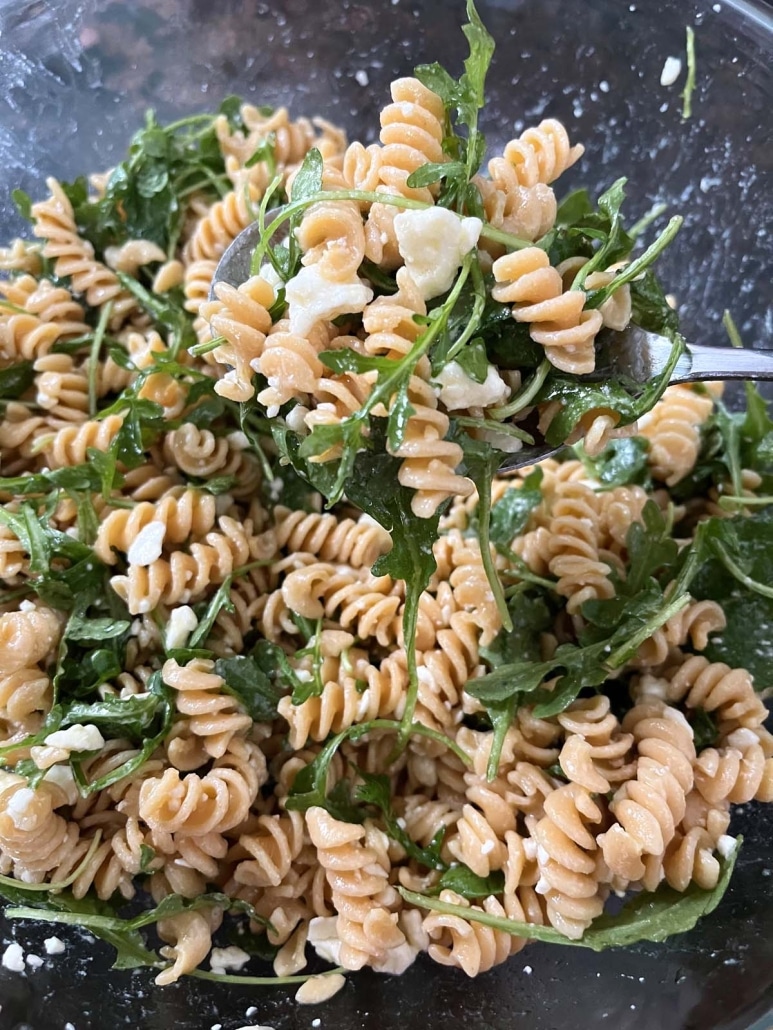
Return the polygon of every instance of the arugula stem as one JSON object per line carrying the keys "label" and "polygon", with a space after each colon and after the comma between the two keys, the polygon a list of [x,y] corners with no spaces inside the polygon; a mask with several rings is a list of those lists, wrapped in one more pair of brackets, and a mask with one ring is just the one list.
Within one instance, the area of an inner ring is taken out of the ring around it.
{"label": "arugula stem", "polygon": [[102,829],[97,829],[89,849],[82,860],[71,874],[65,880],[46,883],[30,883],[0,874],[0,883],[18,890],[34,892],[57,893],[71,885],[81,874],[87,868],[100,844],[102,837]]}
{"label": "arugula stem", "polygon": [[696,67],[695,34],[692,26],[686,26],[686,48],[687,76],[682,96],[683,100],[682,121],[688,120],[692,114],[692,98],[696,83]]}
{"label": "arugula stem", "polygon": [[[463,750],[451,739],[440,732],[417,722],[412,722],[408,728],[408,735],[424,736],[441,744],[456,755],[467,766],[471,766],[471,760]],[[384,719],[376,719],[360,725],[352,727],[349,735],[354,739],[374,729],[382,729],[395,731],[401,733],[403,729],[403,721]]]}
{"label": "arugula stem", "polygon": [[738,328],[729,310],[725,308],[722,318],[722,324],[727,333],[731,346],[739,349],[743,349],[743,343]]}
{"label": "arugula stem", "polygon": [[664,213],[668,207],[667,203],[662,202],[654,204],[651,209],[636,222],[631,227],[628,231],[628,235],[635,240],[647,227]]}
{"label": "arugula stem", "polygon": [[[404,209],[425,210],[435,206],[433,204],[398,195],[360,190],[333,190],[322,191],[298,201],[291,201],[281,209],[267,227],[253,255],[252,268],[259,267],[270,245],[270,239],[284,223],[314,204],[324,202],[349,200],[364,203],[379,203]],[[531,241],[524,240],[484,222],[480,235],[504,244],[512,250],[524,249],[533,245]]]}
{"label": "arugula stem", "polygon": [[452,361],[468,342],[474,334],[480,324],[480,320],[485,306],[486,294],[482,271],[479,262],[473,261],[471,268],[471,276],[475,293],[472,313],[463,333],[450,349],[446,356],[445,363]]}
{"label": "arugula stem", "polygon": [[99,363],[99,356],[103,343],[107,326],[113,310],[113,303],[111,300],[102,307],[98,324],[94,333],[89,355],[88,376],[88,391],[89,415],[92,419],[97,411],[97,394]]}
{"label": "arugula stem", "polygon": [[588,294],[585,305],[585,309],[594,309],[599,307],[622,286],[633,280],[650,266],[660,254],[672,241],[679,231],[684,221],[683,217],[678,215],[671,218],[665,229],[640,256],[620,270],[607,286],[592,291]]}
{"label": "arugula stem", "polygon": [[484,418],[475,418],[464,416],[456,416],[455,420],[458,425],[466,427],[492,431],[504,435],[510,436],[531,445],[535,443],[534,437],[530,434],[514,425],[504,425],[500,422]]}
{"label": "arugula stem", "polygon": [[713,550],[719,560],[731,574],[735,579],[750,590],[768,598],[773,598],[773,586],[768,586],[748,576],[739,565],[719,542],[715,541]]}
{"label": "arugula stem", "polygon": [[189,353],[194,356],[201,356],[216,349],[226,342],[225,337],[221,336],[217,336],[211,340],[205,342],[197,343],[189,349]]}
{"label": "arugula stem", "polygon": [[4,299],[0,299],[0,308],[4,311],[8,311],[14,314],[27,315],[31,314],[24,308],[16,305]]}
{"label": "arugula stem", "polygon": [[682,593],[658,612],[649,620],[623,645],[609,655],[604,664],[613,669],[621,668],[636,652],[641,644],[650,637],[674,615],[683,609],[690,602],[690,595]]}
{"label": "arugula stem", "polygon": [[337,967],[318,974],[303,974],[281,977],[262,977],[242,975],[218,974],[195,968],[186,975],[209,982],[261,986],[278,986],[294,984],[301,984],[316,976],[328,976],[336,974],[344,974],[348,971],[341,967]]}
{"label": "arugula stem", "polygon": [[513,626],[511,617],[504,594],[501,580],[494,563],[490,542],[491,490],[491,476],[485,476],[482,482],[476,485],[478,489],[479,501],[478,536],[482,563],[505,631],[510,632]]}
{"label": "arugula stem", "polygon": [[720,507],[726,510],[731,510],[737,507],[764,507],[773,504],[773,496],[764,496],[760,497],[754,496],[745,496],[723,495],[718,502]]}
{"label": "arugula stem", "polygon": [[551,368],[550,363],[546,357],[540,364],[533,375],[510,400],[506,405],[489,408],[487,413],[494,419],[498,421],[506,420],[523,409],[532,402],[541,389]]}

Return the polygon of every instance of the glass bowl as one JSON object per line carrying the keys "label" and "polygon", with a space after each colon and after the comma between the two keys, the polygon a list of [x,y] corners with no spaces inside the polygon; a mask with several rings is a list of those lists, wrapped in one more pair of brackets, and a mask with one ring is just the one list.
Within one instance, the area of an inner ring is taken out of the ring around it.
{"label": "glass bowl", "polygon": [[[659,265],[663,280],[678,298],[684,333],[691,341],[723,343],[721,313],[729,307],[748,345],[766,345],[773,331],[771,138],[773,11],[748,0],[682,0],[481,0],[480,12],[498,43],[483,126],[493,147],[547,114],[561,118],[587,155],[566,177],[566,190],[582,182],[599,191],[622,174],[628,176],[629,218],[641,217],[658,200],[685,216],[684,228]],[[390,79],[436,58],[457,71],[464,53],[462,0],[266,0],[135,0],[131,3],[83,0],[0,0],[0,205],[5,239],[24,228],[9,195],[18,185],[37,197],[48,174],[67,177],[108,167],[118,159],[148,106],[164,120],[215,107],[226,94],[237,93],[257,103],[289,106],[297,114],[319,114],[344,125],[352,137],[373,139]],[[0,969],[0,1026],[5,1030],[101,1030],[124,1025],[188,1030],[261,1024],[284,1030],[318,1026],[343,1030],[427,1030],[465,1023],[480,1030],[572,1030],[607,1026],[616,1030],[767,1030],[773,1022],[773,810],[747,805],[733,824],[746,838],[731,888],[717,911],[688,933],[667,942],[602,953],[535,945],[476,981],[422,959],[399,980],[366,972],[349,977],[345,990],[319,1008],[298,1007],[288,989],[227,987],[189,978],[169,988],[155,988],[150,972],[110,972],[108,948],[76,931],[55,930],[68,943],[66,952],[25,977]],[[692,118],[681,120],[683,76],[671,87],[659,83],[666,57],[684,58],[685,25],[696,29],[697,75]],[[5,924],[3,931],[39,954],[50,927]]]}

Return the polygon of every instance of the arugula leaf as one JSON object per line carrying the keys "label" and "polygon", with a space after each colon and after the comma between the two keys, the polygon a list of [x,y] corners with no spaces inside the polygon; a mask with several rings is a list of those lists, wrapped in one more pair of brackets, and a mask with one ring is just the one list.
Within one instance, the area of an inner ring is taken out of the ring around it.
{"label": "arugula leaf", "polygon": [[354,790],[354,800],[362,804],[375,806],[381,813],[388,836],[404,849],[408,857],[417,861],[429,869],[447,869],[446,865],[440,857],[440,853],[446,828],[442,827],[434,836],[429,846],[425,848],[416,843],[399,823],[392,809],[392,789],[390,779],[386,774],[374,775],[358,769],[358,774],[362,781]]}
{"label": "arugula leaf", "polygon": [[[25,907],[7,908],[4,913],[5,918],[49,922],[70,925],[89,931],[116,949],[113,969],[129,969],[149,966],[154,967],[164,964],[155,952],[149,950],[144,939],[139,931],[128,926],[128,921],[119,917],[113,906],[90,895],[76,900],[69,892],[49,895],[44,898],[25,898]],[[3,886],[0,891],[5,896],[7,889]]]}
{"label": "arugula leaf", "polygon": [[514,594],[507,603],[513,628],[508,631],[502,630],[490,645],[480,648],[480,654],[492,668],[520,661],[536,662],[540,660],[539,635],[552,627],[554,619],[554,615],[546,599],[545,591],[528,590]]}
{"label": "arugula leaf", "polygon": [[307,153],[293,181],[292,198],[294,202],[305,200],[317,194],[322,190],[323,172],[323,160],[320,151],[316,148],[312,148]]}
{"label": "arugula leaf", "polygon": [[[722,661],[734,668],[747,668],[753,676],[756,690],[763,690],[773,686],[773,636],[764,629],[773,624],[773,598],[752,588],[749,583],[768,585],[773,583],[773,507],[750,516],[731,519],[710,519],[699,526],[694,547],[697,552],[698,570],[690,586],[691,594],[698,600],[715,600],[721,604],[727,623],[726,628],[712,637],[705,652],[710,661]],[[750,627],[755,627],[754,646],[750,646]],[[745,581],[738,581],[738,571],[745,577]]]}
{"label": "arugula leaf", "polygon": [[652,268],[648,268],[643,275],[630,283],[630,292],[632,308],[632,322],[646,331],[668,336],[677,331],[679,323],[678,314],[668,303],[661,285]]}
{"label": "arugula leaf", "polygon": [[26,221],[33,222],[32,211],[32,200],[27,192],[19,188],[14,188],[11,193],[12,199],[20,216]]}
{"label": "arugula leaf", "polygon": [[543,470],[537,466],[522,482],[518,488],[508,489],[499,501],[492,505],[490,531],[491,542],[499,549],[509,550],[514,538],[524,531],[532,511],[538,507],[542,500],[541,485],[543,477]]}
{"label": "arugula leaf", "polygon": [[32,361],[22,361],[0,371],[0,400],[14,400],[20,398],[33,384],[35,377]]}
{"label": "arugula leaf", "polygon": [[498,869],[485,878],[477,875],[465,865],[461,864],[447,869],[443,874],[434,889],[433,893],[448,889],[467,899],[483,898],[503,893],[504,888],[504,874]]}
{"label": "arugula leaf", "polygon": [[142,742],[157,713],[161,700],[157,694],[145,693],[122,698],[110,697],[100,701],[86,702],[75,702],[64,707],[61,725],[65,726],[86,723],[98,726],[106,737],[124,737]]}
{"label": "arugula leaf", "polygon": [[196,191],[213,199],[226,193],[230,185],[225,174],[224,161],[215,130],[215,115],[195,115],[164,127],[160,125],[152,112],[147,112],[144,126],[132,138],[127,158],[116,166],[109,178],[104,197],[89,201],[87,185],[83,178],[62,185],[73,206],[75,218],[81,235],[93,244],[100,257],[108,244],[117,245],[133,237],[155,242],[169,254],[173,254],[185,214],[185,198]]}
{"label": "arugula leaf", "polygon": [[[286,808],[290,810],[305,811],[312,807],[323,807],[337,820],[361,823],[365,817],[365,813],[361,806],[354,803],[348,794],[346,786],[341,790],[342,784],[336,785],[339,789],[328,794],[327,785],[330,764],[341,743],[354,732],[355,727],[349,727],[328,740],[311,763],[298,772],[286,800]],[[357,730],[365,727],[369,725],[364,722]]]}
{"label": "arugula leaf", "polygon": [[214,672],[224,679],[224,690],[236,698],[255,722],[261,723],[270,722],[278,716],[277,704],[282,695],[254,656],[239,655],[229,658],[220,658],[215,661]]}
{"label": "arugula leaf", "polygon": [[665,391],[676,363],[683,350],[684,342],[678,334],[674,338],[673,349],[667,365],[659,376],[635,392],[629,392],[621,382],[612,380],[594,383],[551,371],[544,385],[537,395],[537,404],[556,400],[562,404],[561,409],[551,422],[545,436],[546,442],[552,446],[561,446],[577,426],[584,415],[599,408],[620,413],[620,425],[628,425],[650,410]]}
{"label": "arugula leaf", "polygon": [[[439,510],[429,519],[416,516],[412,508],[413,492],[398,482],[399,460],[385,453],[362,452],[356,456],[347,489],[348,498],[386,529],[392,540],[392,550],[376,559],[372,571],[375,576],[387,575],[406,582],[406,591],[403,619],[410,683],[403,722],[406,732],[412,721],[418,689],[415,644],[419,600],[437,566],[433,552],[433,545],[438,536]],[[381,425],[376,427],[374,443],[378,447],[378,438],[383,439],[383,420],[377,420]],[[373,490],[372,483],[380,483],[380,490]]]}
{"label": "arugula leaf", "polygon": [[711,890],[703,890],[692,882],[683,893],[662,885],[653,893],[642,892],[615,914],[604,914],[594,921],[579,940],[571,940],[552,928],[495,916],[480,910],[471,911],[469,907],[449,903],[398,887],[398,891],[409,904],[454,916],[520,937],[566,946],[590,948],[595,951],[602,951],[612,947],[625,947],[643,941],[661,942],[674,935],[691,931],[702,917],[714,911],[727,890],[742,840],[739,836],[731,857],[720,860],[722,869],[717,885]]}
{"label": "arugula leaf", "polygon": [[575,453],[588,471],[601,485],[605,489],[611,489],[622,486],[637,485],[650,486],[647,458],[650,443],[643,437],[635,436],[613,439],[594,459],[588,455],[581,443],[574,446]]}
{"label": "arugula leaf", "polygon": [[719,729],[716,716],[712,713],[702,708],[695,708],[687,713],[693,731],[695,748],[698,755],[704,749],[716,746],[719,739]]}

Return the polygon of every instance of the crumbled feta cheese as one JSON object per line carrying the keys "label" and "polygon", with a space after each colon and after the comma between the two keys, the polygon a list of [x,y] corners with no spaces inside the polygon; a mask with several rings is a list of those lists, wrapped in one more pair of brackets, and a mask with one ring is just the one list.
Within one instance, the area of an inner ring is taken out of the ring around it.
{"label": "crumbled feta cheese", "polygon": [[66,798],[66,802],[69,806],[75,804],[79,797],[79,792],[76,784],[71,766],[69,764],[53,765],[43,777],[43,781],[51,783],[61,789]]}
{"label": "crumbled feta cheese", "polygon": [[295,995],[295,1000],[300,1004],[318,1004],[330,999],[344,987],[346,981],[344,976],[339,973],[317,975],[310,977],[298,990]]}
{"label": "crumbled feta cheese", "polygon": [[44,960],[40,957],[31,953],[26,956],[26,964],[32,969],[37,969],[43,966]]}
{"label": "crumbled feta cheese", "polygon": [[394,218],[394,226],[398,243],[398,249],[413,280],[425,300],[437,297],[451,288],[457,271],[466,255],[477,243],[482,227],[481,220],[473,217],[461,218],[447,208],[433,207],[428,209],[403,211]]}
{"label": "crumbled feta cheese", "polygon": [[275,293],[278,287],[284,286],[284,281],[271,262],[266,262],[259,268],[259,276],[274,289]]}
{"label": "crumbled feta cheese", "polygon": [[668,56],[663,67],[660,78],[660,84],[663,86],[670,86],[674,84],[681,73],[682,63],[679,58]]}
{"label": "crumbled feta cheese", "polygon": [[523,969],[523,972],[528,975],[531,975],[533,971],[532,967],[530,965],[526,965]]}
{"label": "crumbled feta cheese", "polygon": [[737,843],[736,838],[730,835],[724,834],[719,837],[716,847],[719,853],[724,859],[729,859],[736,847]]}
{"label": "crumbled feta cheese", "polygon": [[384,957],[379,961],[373,961],[373,967],[376,972],[392,975],[400,975],[408,969],[414,962],[419,950],[406,940],[396,947],[388,949]]}
{"label": "crumbled feta cheese", "polygon": [[141,530],[131,544],[127,553],[127,559],[130,564],[141,566],[148,566],[161,557],[166,528],[164,522],[152,521]]}
{"label": "crumbled feta cheese", "polygon": [[302,404],[296,404],[287,415],[285,420],[289,429],[298,434],[305,435],[309,432],[305,422],[305,418],[309,413],[309,409]]}
{"label": "crumbled feta cheese", "polygon": [[4,951],[1,962],[3,967],[14,972],[23,972],[25,968],[24,959],[24,953],[22,947],[17,943],[11,943]]}
{"label": "crumbled feta cheese", "polygon": [[222,1030],[222,1024],[220,1023],[216,1023],[211,1026],[210,1030]]}
{"label": "crumbled feta cheese", "polygon": [[319,1018],[315,1018],[312,1022],[312,1028],[316,1028],[320,1027],[321,1023],[321,1021]]}
{"label": "crumbled feta cheese", "polygon": [[101,749],[105,743],[104,737],[96,726],[89,724],[76,724],[66,729],[57,731],[48,735],[43,742],[47,745],[62,748],[70,752],[93,751]]}
{"label": "crumbled feta cheese", "polygon": [[250,1006],[245,1012],[245,1017],[249,1019],[253,1018],[257,1014],[258,1010],[256,1006]]}
{"label": "crumbled feta cheese", "polygon": [[332,282],[324,277],[315,265],[301,268],[297,275],[287,282],[285,295],[289,308],[289,327],[291,332],[305,337],[320,320],[331,320],[341,315],[361,312],[373,298],[373,291],[358,279],[348,282]]}
{"label": "crumbled feta cheese", "polygon": [[308,932],[308,942],[314,949],[318,956],[334,965],[338,965],[340,960],[340,954],[342,943],[338,937],[337,930],[337,916],[330,917],[315,917],[310,920]]}
{"label": "crumbled feta cheese", "polygon": [[46,938],[43,943],[47,955],[57,955],[63,953],[65,950],[65,945],[63,941],[55,936],[54,937]]}
{"label": "crumbled feta cheese", "polygon": [[235,946],[230,946],[225,948],[213,948],[210,955],[210,967],[214,973],[223,974],[227,969],[239,970],[250,961],[250,955],[243,950]]}
{"label": "crumbled feta cheese", "polygon": [[274,1030],[274,1028],[266,1025],[250,1025],[237,1028],[237,1030]]}
{"label": "crumbled feta cheese", "polygon": [[250,445],[249,440],[245,433],[238,429],[227,434],[225,438],[231,446],[238,450],[244,450],[248,449]]}
{"label": "crumbled feta cheese", "polygon": [[510,390],[493,365],[488,364],[486,377],[483,383],[478,383],[469,376],[458,362],[452,360],[442,368],[433,381],[440,386],[439,399],[448,411],[475,407],[487,407],[503,403],[510,397]]}
{"label": "crumbled feta cheese", "polygon": [[487,442],[497,449],[505,453],[518,453],[523,447],[523,441],[517,437],[509,433],[486,429],[480,432],[479,437]]}
{"label": "crumbled feta cheese", "polygon": [[358,69],[355,73],[354,77],[356,81],[360,86],[364,87],[369,84],[369,77],[367,71],[363,69]]}
{"label": "crumbled feta cheese", "polygon": [[20,611],[28,612],[29,611],[35,611],[36,607],[35,603],[28,599],[21,600],[19,607]]}
{"label": "crumbled feta cheese", "polygon": [[12,795],[6,806],[6,812],[11,819],[15,827],[22,830],[31,829],[35,819],[34,813],[30,813],[30,808],[35,798],[35,792],[31,788],[22,787]]}
{"label": "crumbled feta cheese", "polygon": [[187,644],[190,636],[198,626],[198,621],[194,611],[189,605],[184,605],[173,610],[170,617],[166,628],[165,639],[167,650],[184,648]]}

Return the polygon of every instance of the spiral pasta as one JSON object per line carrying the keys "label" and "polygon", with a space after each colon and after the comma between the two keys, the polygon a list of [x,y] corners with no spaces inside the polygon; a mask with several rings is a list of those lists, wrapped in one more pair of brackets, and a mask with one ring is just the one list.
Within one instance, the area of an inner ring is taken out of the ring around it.
{"label": "spiral pasta", "polygon": [[669,486],[673,486],[685,477],[695,464],[700,448],[700,427],[708,418],[713,408],[713,400],[711,394],[685,384],[667,387],[659,406],[651,412],[643,416],[639,423],[639,431],[649,442],[648,462],[655,477]]}
{"label": "spiral pasta", "polygon": [[176,705],[179,712],[188,717],[187,725],[192,735],[201,739],[205,753],[215,759],[222,758],[235,735],[240,735],[251,727],[252,721],[248,715],[241,710],[237,701],[223,691],[224,679],[213,672],[214,662],[195,658],[182,667],[175,659],[170,659],[163,665],[162,674],[165,683],[177,692]]}
{"label": "spiral pasta", "polygon": [[532,339],[544,347],[546,357],[556,368],[579,375],[592,372],[595,366],[594,340],[603,323],[603,315],[596,309],[585,310],[586,294],[580,289],[564,291],[560,272],[551,266],[547,254],[539,248],[531,247],[500,258],[494,262],[493,271],[498,285],[493,291],[494,298],[503,303],[513,303],[512,314],[517,321],[528,323]]}

